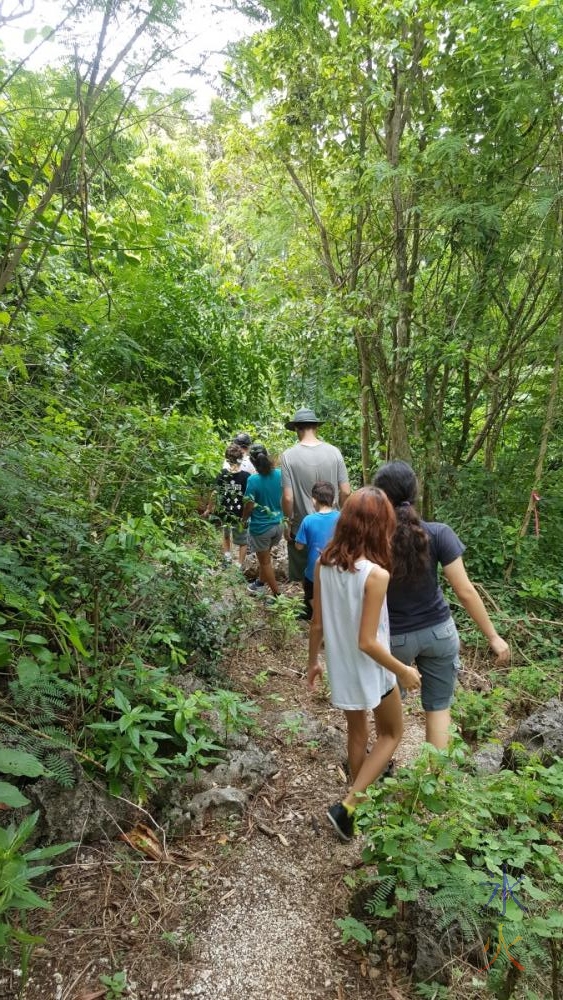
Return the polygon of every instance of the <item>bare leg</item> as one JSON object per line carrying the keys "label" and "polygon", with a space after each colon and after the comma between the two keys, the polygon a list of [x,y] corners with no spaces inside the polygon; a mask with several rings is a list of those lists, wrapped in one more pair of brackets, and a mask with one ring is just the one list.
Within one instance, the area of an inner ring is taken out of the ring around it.
{"label": "bare leg", "polygon": [[246,559],[247,551],[247,545],[239,545],[239,563],[241,567],[244,565]]}
{"label": "bare leg", "polygon": [[432,744],[439,750],[447,749],[450,739],[449,729],[451,722],[451,717],[449,707],[448,709],[426,712],[426,741]]}
{"label": "bare leg", "polygon": [[345,711],[347,723],[347,738],[348,760],[351,778],[354,780],[366,759],[366,753],[368,742],[368,713],[362,709],[355,711]]}
{"label": "bare leg", "polygon": [[229,527],[223,528],[222,541],[222,552],[224,556],[231,554],[231,532]]}
{"label": "bare leg", "polygon": [[[381,701],[379,705],[374,711],[376,726],[377,738],[369,755],[365,756],[362,764],[354,779],[347,797],[343,800],[345,805],[353,807],[359,802],[359,793],[364,792],[366,788],[376,780],[386,767],[402,737],[403,731],[403,720],[401,699],[398,686],[395,686],[389,695]],[[366,744],[367,742],[367,725],[366,727]]]}
{"label": "bare leg", "polygon": [[259,577],[263,582],[269,586],[275,596],[279,596],[280,592],[274,573],[270,551],[259,551],[256,553],[260,570]]}

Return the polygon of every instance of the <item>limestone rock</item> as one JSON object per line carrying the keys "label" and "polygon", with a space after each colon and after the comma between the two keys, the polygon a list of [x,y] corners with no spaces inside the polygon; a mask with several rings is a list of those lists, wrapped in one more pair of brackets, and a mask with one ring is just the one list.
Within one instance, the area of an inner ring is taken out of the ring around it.
{"label": "limestone rock", "polygon": [[[530,716],[518,725],[509,742],[522,744],[529,753],[538,754],[547,765],[556,757],[563,757],[563,702],[554,697]],[[513,755],[509,745],[505,752],[505,763],[508,767],[514,765]]]}
{"label": "limestone rock", "polygon": [[503,745],[491,742],[486,744],[475,753],[473,760],[477,773],[488,774],[493,774],[498,772],[502,768],[504,753]]}
{"label": "limestone rock", "polygon": [[178,807],[173,807],[169,810],[165,823],[169,831],[177,836],[188,831],[192,826],[201,827],[209,810],[213,810],[214,816],[226,816],[242,814],[249,798],[248,793],[240,789],[229,786],[225,787],[216,787],[195,794],[189,802],[185,810]]}
{"label": "limestone rock", "polygon": [[72,841],[87,843],[107,837],[117,837],[122,829],[128,829],[138,821],[147,822],[147,816],[130,803],[114,797],[88,777],[73,757],[74,787],[64,788],[51,778],[43,778],[26,789],[26,795],[30,800],[31,805],[26,811],[40,810],[40,818],[36,828],[35,839],[45,845]]}

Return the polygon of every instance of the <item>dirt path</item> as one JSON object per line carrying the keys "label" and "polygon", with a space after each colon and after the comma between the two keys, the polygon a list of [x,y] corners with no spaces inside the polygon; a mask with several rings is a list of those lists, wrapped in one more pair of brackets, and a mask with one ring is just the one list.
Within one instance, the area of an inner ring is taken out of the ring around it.
{"label": "dirt path", "polygon": [[[104,997],[99,977],[125,971],[129,992],[108,994],[133,1000],[184,1000],[198,997],[204,1000],[313,1000],[398,997],[387,969],[370,967],[352,947],[344,947],[333,919],[345,915],[350,894],[347,882],[352,871],[361,865],[361,840],[344,846],[336,838],[324,815],[328,806],[342,796],[346,783],[342,765],[346,755],[342,713],[331,710],[326,694],[308,695],[303,677],[306,660],[307,628],[289,640],[272,636],[270,612],[256,608],[256,627],[224,667],[232,687],[259,703],[262,733],[252,739],[277,756],[278,773],[258,792],[241,821],[211,821],[181,844],[174,844],[167,865],[142,860],[119,841],[82,848],[75,863],[60,872],[53,909],[37,927],[47,939],[36,951],[31,976],[22,1000],[92,1000]],[[401,763],[413,758],[423,737],[421,714],[407,705],[406,734],[396,759]],[[17,996],[17,975],[0,981],[0,1000]]]}
{"label": "dirt path", "polygon": [[[262,740],[271,751],[273,737],[280,767],[279,776],[256,797],[248,817],[249,839],[242,856],[229,875],[232,888],[214,908],[198,933],[200,948],[193,979],[184,995],[212,1000],[235,1000],[240,996],[253,1000],[274,996],[280,1000],[304,1000],[373,998],[376,979],[378,996],[386,996],[386,974],[358,960],[353,949],[342,947],[334,919],[345,914],[349,892],[344,879],[360,863],[361,841],[344,846],[336,838],[325,817],[327,806],[340,797],[346,785],[341,765],[346,755],[342,713],[332,711],[326,698],[310,697],[300,674],[306,662],[306,630],[291,643],[292,655],[261,652],[257,662],[250,648],[244,658],[232,660],[231,673],[235,689],[247,692],[260,704],[268,733]],[[327,746],[283,717],[289,708],[317,721],[321,733],[329,727],[335,729]],[[407,715],[407,734],[398,757],[401,762],[412,757],[424,736],[420,716]],[[264,683],[264,671],[270,671]]]}

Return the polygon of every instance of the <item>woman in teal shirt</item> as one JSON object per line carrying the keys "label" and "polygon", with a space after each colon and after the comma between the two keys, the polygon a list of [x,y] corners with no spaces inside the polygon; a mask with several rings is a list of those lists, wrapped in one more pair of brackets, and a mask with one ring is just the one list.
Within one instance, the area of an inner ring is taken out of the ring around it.
{"label": "woman in teal shirt", "polygon": [[258,473],[250,476],[247,482],[243,515],[243,521],[248,522],[250,551],[255,551],[259,565],[259,574],[261,581],[269,586],[274,596],[278,597],[280,592],[275,576],[271,558],[271,548],[281,540],[283,515],[281,508],[282,487],[280,470],[275,467],[263,446],[256,446],[250,449],[250,457]]}

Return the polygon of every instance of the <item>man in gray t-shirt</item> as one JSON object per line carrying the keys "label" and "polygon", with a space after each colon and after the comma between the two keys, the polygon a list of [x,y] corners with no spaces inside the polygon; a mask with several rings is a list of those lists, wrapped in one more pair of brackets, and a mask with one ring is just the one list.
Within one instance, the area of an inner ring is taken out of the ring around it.
{"label": "man in gray t-shirt", "polygon": [[[303,582],[307,557],[307,548],[297,551],[293,539],[305,515],[314,512],[311,490],[315,482],[326,481],[333,483],[340,507],[350,494],[347,470],[342,455],[337,448],[317,438],[317,428],[322,423],[311,409],[299,409],[291,421],[286,422],[286,427],[296,431],[299,439],[297,444],[282,453],[281,466],[283,494],[282,499],[282,509],[290,524],[288,544],[288,566],[290,580],[299,580]],[[306,607],[311,610],[307,602]]]}

